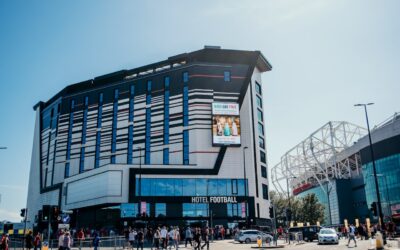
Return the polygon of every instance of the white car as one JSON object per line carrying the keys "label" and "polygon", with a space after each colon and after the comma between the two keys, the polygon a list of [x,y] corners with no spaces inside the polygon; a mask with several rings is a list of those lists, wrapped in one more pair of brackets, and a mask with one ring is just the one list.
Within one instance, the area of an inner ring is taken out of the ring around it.
{"label": "white car", "polygon": [[322,228],[324,229],[321,229],[318,235],[318,244],[324,244],[328,243],[339,244],[339,241],[337,233],[334,229],[326,228]]}
{"label": "white car", "polygon": [[256,242],[258,237],[260,236],[264,242],[265,241],[268,242],[272,242],[273,238],[271,235],[267,234],[257,230],[241,230],[235,237],[235,241],[237,241],[241,243],[246,242],[244,243]]}

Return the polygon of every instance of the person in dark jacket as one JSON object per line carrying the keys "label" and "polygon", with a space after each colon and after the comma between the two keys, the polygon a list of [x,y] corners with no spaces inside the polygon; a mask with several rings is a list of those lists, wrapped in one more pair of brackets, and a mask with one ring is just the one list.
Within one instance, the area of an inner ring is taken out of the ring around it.
{"label": "person in dark jacket", "polygon": [[30,232],[26,235],[25,240],[25,247],[29,250],[33,248],[33,240],[34,240],[32,235],[32,231],[28,231]]}

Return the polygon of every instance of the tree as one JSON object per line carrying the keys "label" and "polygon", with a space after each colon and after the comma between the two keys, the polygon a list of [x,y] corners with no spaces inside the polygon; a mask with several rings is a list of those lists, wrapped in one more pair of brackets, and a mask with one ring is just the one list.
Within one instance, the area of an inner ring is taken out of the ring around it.
{"label": "tree", "polygon": [[[324,216],[324,207],[318,200],[315,194],[309,194],[302,198],[294,196],[290,196],[290,208],[292,212],[292,216],[291,221],[308,223],[312,224],[316,224],[317,220],[318,221],[323,224]],[[270,199],[275,208],[275,214],[277,222],[277,226],[287,226],[286,215],[286,209],[289,208],[289,200],[285,194],[274,192],[276,191],[270,191]]]}
{"label": "tree", "polygon": [[301,208],[299,211],[299,221],[305,222],[309,222],[310,224],[315,225],[318,220],[321,223],[325,222],[324,221],[324,206],[320,203],[319,203],[318,199],[314,193],[310,193],[305,196],[305,197],[301,198]]}

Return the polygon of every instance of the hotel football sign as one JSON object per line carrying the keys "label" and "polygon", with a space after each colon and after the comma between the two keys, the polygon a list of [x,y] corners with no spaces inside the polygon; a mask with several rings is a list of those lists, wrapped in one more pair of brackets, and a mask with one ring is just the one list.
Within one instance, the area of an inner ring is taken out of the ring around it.
{"label": "hotel football sign", "polygon": [[238,203],[236,197],[234,196],[216,196],[214,197],[191,197],[191,202],[194,203]]}

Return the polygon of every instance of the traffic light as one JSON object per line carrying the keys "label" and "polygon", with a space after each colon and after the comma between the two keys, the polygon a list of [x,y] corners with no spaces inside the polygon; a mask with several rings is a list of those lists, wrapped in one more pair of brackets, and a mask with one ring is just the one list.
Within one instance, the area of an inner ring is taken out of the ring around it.
{"label": "traffic light", "polygon": [[377,210],[377,202],[372,202],[371,204],[371,208],[370,209],[374,216],[377,216],[378,215]]}
{"label": "traffic light", "polygon": [[26,209],[24,208],[20,210],[20,216],[24,218],[25,217]]}
{"label": "traffic light", "polygon": [[49,220],[50,210],[50,205],[45,205],[43,206],[42,217],[42,221],[47,222]]}
{"label": "traffic light", "polygon": [[269,214],[270,218],[274,218],[274,208],[273,207],[269,207]]}

